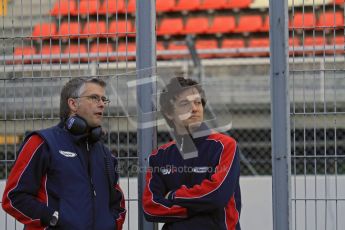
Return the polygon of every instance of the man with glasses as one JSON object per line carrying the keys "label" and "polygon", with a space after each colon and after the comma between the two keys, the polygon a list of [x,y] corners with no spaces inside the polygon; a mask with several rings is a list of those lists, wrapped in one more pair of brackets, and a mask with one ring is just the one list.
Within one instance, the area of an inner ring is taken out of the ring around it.
{"label": "man with glasses", "polygon": [[149,166],[146,176],[146,185],[143,196],[143,208],[145,216],[148,221],[165,223],[162,229],[177,230],[213,230],[240,229],[241,194],[239,185],[240,167],[239,149],[235,140],[228,136],[209,129],[204,122],[204,111],[206,100],[204,91],[198,83],[190,79],[179,77],[171,80],[161,93],[160,100],[161,111],[166,121],[173,131],[174,140],[160,147],[149,156]]}
{"label": "man with glasses", "polygon": [[63,87],[60,100],[60,114],[61,122],[56,126],[46,129],[33,132],[27,136],[19,150],[18,157],[8,178],[2,201],[2,206],[4,210],[25,225],[25,229],[37,229],[106,230],[115,229],[120,230],[124,221],[126,212],[123,194],[118,184],[117,161],[100,140],[102,133],[101,124],[105,107],[110,102],[105,96],[106,83],[100,79],[94,78],[90,79],[74,78]]}

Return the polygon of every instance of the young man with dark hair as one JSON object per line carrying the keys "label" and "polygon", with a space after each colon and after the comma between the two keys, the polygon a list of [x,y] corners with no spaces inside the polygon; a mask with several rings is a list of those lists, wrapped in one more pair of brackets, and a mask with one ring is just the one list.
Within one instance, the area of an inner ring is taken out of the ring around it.
{"label": "young man with dark hair", "polygon": [[204,110],[206,103],[205,94],[202,88],[195,81],[179,77],[172,79],[163,91],[160,97],[161,111],[169,126],[173,129],[175,141],[165,144],[152,153],[149,158],[149,168],[146,175],[146,185],[143,197],[143,207],[145,216],[148,221],[165,223],[163,229],[190,230],[194,229],[203,230],[229,229],[234,230],[240,230],[240,224],[241,198],[239,181],[240,171],[239,149],[235,140],[228,136],[209,129],[204,123]]}
{"label": "young man with dark hair", "polygon": [[125,217],[126,212],[123,194],[118,184],[117,161],[100,140],[102,133],[101,124],[105,107],[110,102],[105,96],[106,83],[102,80],[95,78],[89,79],[73,78],[62,88],[60,103],[60,114],[61,122],[56,126],[46,129],[33,132],[26,137],[19,151],[18,157],[8,178],[2,201],[2,206],[4,210],[25,225],[25,229],[101,230],[121,230]]}

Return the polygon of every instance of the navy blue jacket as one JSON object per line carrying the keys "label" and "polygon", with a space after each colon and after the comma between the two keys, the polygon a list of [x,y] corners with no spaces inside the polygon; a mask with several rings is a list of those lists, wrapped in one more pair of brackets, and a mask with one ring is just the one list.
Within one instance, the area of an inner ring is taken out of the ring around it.
{"label": "navy blue jacket", "polygon": [[[241,198],[239,181],[240,171],[240,165],[239,150],[236,141],[230,137],[219,133],[212,133],[207,136],[191,139],[197,148],[198,156],[188,159],[184,159],[179,150],[181,146],[174,141],[162,146],[149,157],[149,168],[146,175],[146,187],[143,196],[143,207],[145,216],[148,221],[166,223],[162,229],[191,230],[191,229],[206,230],[240,229],[239,221],[241,208]],[[177,143],[181,143],[180,136]]]}
{"label": "navy blue jacket", "polygon": [[[86,135],[82,136],[75,136],[70,133],[61,125],[35,132],[29,135],[20,149],[18,157],[7,181],[2,203],[3,209],[25,225],[26,229],[43,229],[47,226],[54,211],[59,211],[58,226],[53,229],[76,230],[108,230],[121,229],[125,216],[124,197],[118,183],[118,175],[115,169],[117,162],[104,145],[99,141],[91,143]],[[114,181],[112,185],[115,202],[110,203],[110,181]],[[106,164],[105,157],[108,157],[108,168]]]}

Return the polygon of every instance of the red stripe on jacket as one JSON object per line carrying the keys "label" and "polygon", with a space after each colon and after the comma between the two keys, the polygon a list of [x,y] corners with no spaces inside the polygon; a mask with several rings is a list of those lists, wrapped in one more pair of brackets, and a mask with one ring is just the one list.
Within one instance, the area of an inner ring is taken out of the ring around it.
{"label": "red stripe on jacket", "polygon": [[119,214],[118,220],[117,218],[116,221],[117,230],[122,230],[123,224],[125,220],[126,215],[125,202],[124,195],[122,190],[118,184],[116,184],[115,189],[119,191],[121,193],[122,197],[122,198],[120,202],[120,207],[124,209],[124,211],[120,213]]}
{"label": "red stripe on jacket", "polygon": [[[2,206],[4,210],[20,222],[26,225],[26,229],[30,230],[34,230],[45,229],[42,227],[39,219],[33,219],[27,216],[13,206],[11,201],[9,197],[9,193],[17,187],[22,175],[37,151],[38,148],[42,145],[44,141],[41,137],[37,135],[32,135],[28,140],[23,147],[21,151],[18,156],[16,163],[11,171],[5,188],[2,202]],[[37,197],[37,199],[43,202],[47,203],[46,182],[46,177],[43,177],[39,191]]]}
{"label": "red stripe on jacket", "polygon": [[[146,184],[143,196],[143,208],[146,213],[152,216],[167,217],[187,218],[187,209],[177,205],[173,205],[172,207],[169,207],[157,202],[153,199],[153,194],[150,188],[150,184],[152,177],[152,171],[149,169],[146,174]],[[153,151],[150,157],[155,155],[157,154],[159,150],[164,150],[174,144],[176,143],[174,142],[170,142],[166,144],[161,146],[158,150]]]}
{"label": "red stripe on jacket", "polygon": [[239,214],[236,208],[236,203],[233,195],[230,200],[226,206],[224,210],[225,211],[226,225],[227,229],[232,230],[236,229],[236,226],[239,220]]}

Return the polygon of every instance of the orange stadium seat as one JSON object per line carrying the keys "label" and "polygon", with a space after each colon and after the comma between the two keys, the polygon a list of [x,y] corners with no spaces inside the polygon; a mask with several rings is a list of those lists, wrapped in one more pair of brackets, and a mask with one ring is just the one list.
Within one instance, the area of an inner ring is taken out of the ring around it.
{"label": "orange stadium seat", "polygon": [[130,36],[134,36],[131,34],[134,30],[131,21],[127,20],[114,20],[110,23],[109,28],[109,32],[108,32],[110,37],[117,37]]}
{"label": "orange stadium seat", "polygon": [[[26,64],[32,63],[34,61],[31,57],[31,55],[35,55],[36,53],[35,47],[31,46],[24,46],[20,47],[16,47],[13,54],[16,59],[19,58],[23,58],[20,60],[15,60],[14,63],[19,64],[23,63]],[[25,61],[24,59],[25,57]]]}
{"label": "orange stadium seat", "polygon": [[128,0],[127,9],[128,12],[133,13],[136,11],[136,0]]}
{"label": "orange stadium seat", "polygon": [[305,48],[303,48],[305,53],[312,54],[322,54],[325,52],[327,52],[328,51],[324,49],[327,44],[327,40],[325,37],[321,36],[314,36],[316,37],[311,36],[309,37],[305,37],[304,39],[304,43],[301,45],[304,45]]}
{"label": "orange stadium seat", "polygon": [[201,0],[177,0],[176,5],[173,10],[176,11],[194,11],[198,9],[201,3]]}
{"label": "orange stadium seat", "polygon": [[[64,55],[69,55],[66,57],[62,58],[62,61],[66,62],[70,61],[71,62],[83,62],[88,60],[87,54],[88,54],[86,47],[82,44],[70,44],[68,45],[67,45],[64,51]],[[83,57],[80,56],[84,55],[83,56]]]}
{"label": "orange stadium seat", "polygon": [[224,8],[227,3],[228,0],[203,0],[200,6],[199,5],[199,9],[204,10],[213,10],[220,9]]}
{"label": "orange stadium seat", "polygon": [[60,26],[59,30],[58,35],[64,39],[70,38],[74,38],[79,37],[82,30],[81,29],[81,25],[77,22],[63,22]]}
{"label": "orange stadium seat", "polygon": [[248,43],[248,47],[269,47],[269,39],[267,38],[253,38],[249,40]]}
{"label": "orange stadium seat", "polygon": [[34,27],[32,35],[34,38],[32,39],[42,39],[42,40],[51,38],[52,37],[57,34],[57,28],[55,23],[40,23],[42,24],[38,24]]}
{"label": "orange stadium seat", "polygon": [[345,41],[345,36],[343,35],[340,36],[332,37],[331,42],[330,44],[335,45],[333,44],[338,45],[343,45],[344,47]]}
{"label": "orange stadium seat", "polygon": [[[124,43],[120,43],[117,48],[118,53],[118,57],[114,57],[117,58],[119,59],[117,60],[135,60],[136,53],[135,55],[136,49],[136,44],[133,42],[127,42],[129,43],[122,42]],[[134,54],[129,54],[132,53],[133,53],[134,51]]]}
{"label": "orange stadium seat", "polygon": [[175,0],[156,0],[156,11],[159,12],[165,12],[172,11],[174,9],[175,5]]}
{"label": "orange stadium seat", "polygon": [[244,48],[245,46],[244,40],[242,39],[232,39],[226,38],[228,39],[223,39],[222,44],[222,48],[226,49],[229,48]]}
{"label": "orange stadium seat", "polygon": [[84,37],[90,38],[95,37],[103,37],[107,33],[107,29],[105,21],[90,21],[85,24],[81,34],[83,38]]}
{"label": "orange stadium seat", "polygon": [[312,29],[315,27],[316,23],[316,19],[315,14],[311,12],[312,13],[298,13],[294,14],[291,22],[289,27],[291,28],[298,29]]}
{"label": "orange stadium seat", "polygon": [[209,28],[207,32],[208,33],[212,34],[223,33],[227,33],[231,32],[235,29],[236,25],[235,18],[232,16],[216,16],[213,20],[212,24]]}
{"label": "orange stadium seat", "polygon": [[200,55],[200,51],[202,50],[215,49],[218,49],[218,46],[217,41],[212,39],[213,40],[197,40],[195,43],[195,48],[196,48],[198,52],[200,57],[203,58],[210,58],[215,56],[215,54],[213,53],[209,53],[205,54],[201,53]]}
{"label": "orange stadium seat", "polygon": [[71,14],[71,12],[77,12],[77,5],[75,0],[57,0],[53,8],[50,13],[53,16],[62,16]]}
{"label": "orange stadium seat", "polygon": [[182,32],[182,34],[199,34],[206,33],[209,27],[209,21],[207,17],[189,17],[187,21],[184,29]]}
{"label": "orange stadium seat", "polygon": [[244,15],[239,18],[238,24],[234,31],[235,32],[242,33],[257,32],[261,30],[263,26],[263,24],[262,17],[259,15]]}
{"label": "orange stadium seat", "polygon": [[339,5],[344,5],[345,3],[345,1],[343,0],[334,0],[335,3]]}
{"label": "orange stadium seat", "polygon": [[99,10],[99,14],[106,14],[108,13],[109,15],[119,13],[121,13],[125,12],[125,0],[104,0],[102,5],[101,6]]}
{"label": "orange stadium seat", "polygon": [[321,36],[314,36],[316,37],[311,36],[309,37],[305,37],[304,40],[304,46],[322,46],[327,45],[327,39],[325,37]]}
{"label": "orange stadium seat", "polygon": [[170,54],[163,56],[167,59],[180,59],[188,56],[188,49],[185,43],[186,42],[170,42],[168,48],[168,50],[173,52],[177,52],[181,51],[182,52],[187,52],[184,54]]}
{"label": "orange stadium seat", "polygon": [[58,57],[52,57],[53,55],[58,56],[60,53],[61,55],[61,49],[60,45],[43,45],[40,52],[41,55],[48,56],[46,57],[42,57],[42,62],[45,63],[53,62],[57,62],[61,59]]}
{"label": "orange stadium seat", "polygon": [[317,25],[318,27],[322,27],[325,29],[336,29],[337,27],[340,28],[344,28],[344,17],[343,13],[338,11],[339,12],[328,11],[330,12],[324,12],[319,15],[319,19]]}
{"label": "orange stadium seat", "polygon": [[239,9],[248,8],[249,6],[252,2],[252,0],[229,0],[224,6],[225,8],[230,9]]}
{"label": "orange stadium seat", "polygon": [[99,9],[101,6],[101,2],[98,0],[80,0],[79,4],[79,8],[78,12],[76,12],[73,14],[77,13],[77,14],[85,16],[90,15],[94,15],[98,13]]}
{"label": "orange stadium seat", "polygon": [[327,53],[334,54],[344,54],[345,52],[344,48],[345,40],[345,36],[343,35],[340,36],[332,37],[330,43],[330,45],[335,46],[339,46],[334,48],[332,49],[334,50],[332,50]]}
{"label": "orange stadium seat", "polygon": [[114,52],[114,48],[113,48],[112,44],[108,43],[95,43],[91,45],[90,52],[93,55],[98,55],[95,57],[91,57],[91,60],[106,61],[116,60],[115,56],[108,54]]}
{"label": "orange stadium seat", "polygon": [[[243,39],[234,39],[226,38],[222,40],[221,47],[223,49],[236,49],[243,48],[245,47],[245,43]],[[238,56],[241,54],[237,51],[235,52],[229,52],[216,54],[216,57],[231,57]]]}
{"label": "orange stadium seat", "polygon": [[298,47],[300,44],[299,39],[296,37],[290,37],[289,40],[289,46],[292,47]]}
{"label": "orange stadium seat", "polygon": [[[267,38],[253,38],[248,41],[248,48],[269,48],[269,39]],[[265,51],[261,51],[250,53],[246,53],[246,55],[255,56],[268,56],[269,52],[269,50]]]}
{"label": "orange stadium seat", "polygon": [[167,18],[162,20],[158,29],[157,32],[158,35],[175,35],[179,34],[183,31],[184,25],[183,27],[183,22],[182,18]]}

